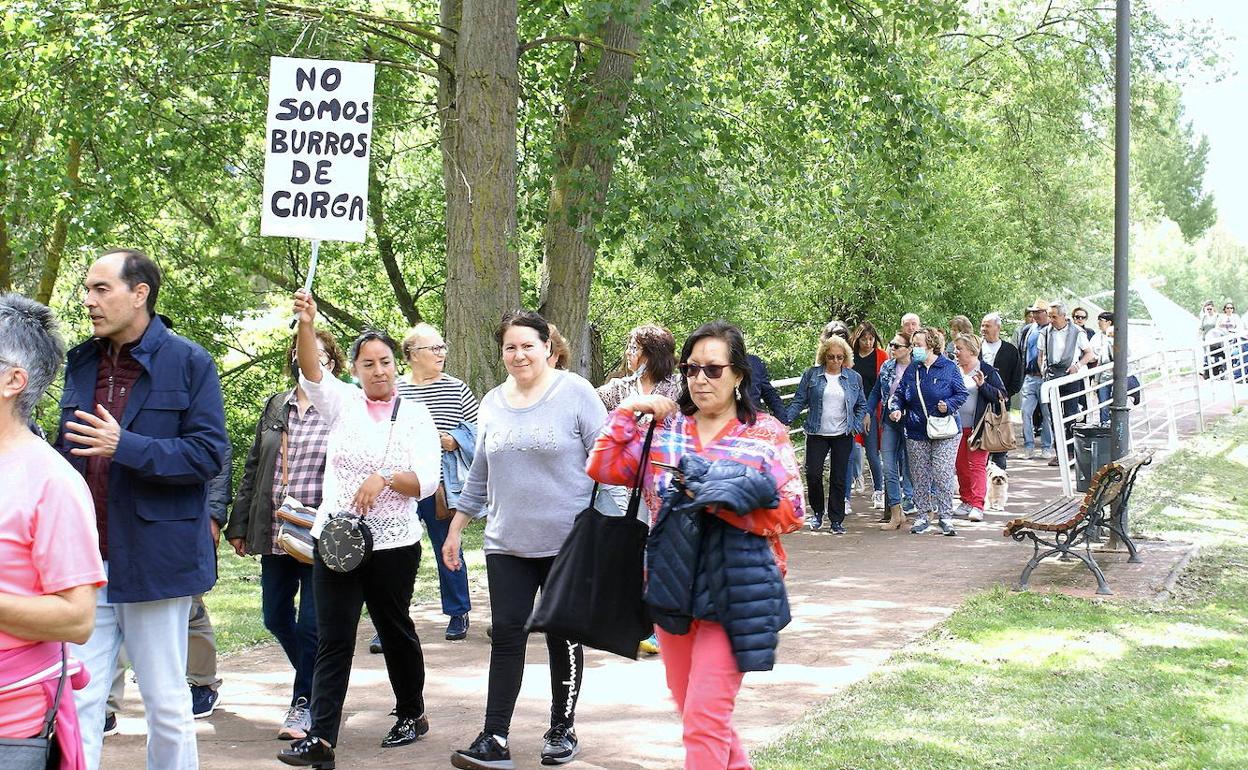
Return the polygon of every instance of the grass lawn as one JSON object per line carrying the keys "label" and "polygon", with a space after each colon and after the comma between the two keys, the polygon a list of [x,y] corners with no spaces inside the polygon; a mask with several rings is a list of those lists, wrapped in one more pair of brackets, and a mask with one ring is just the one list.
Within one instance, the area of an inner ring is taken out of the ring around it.
{"label": "grass lawn", "polygon": [[[219,579],[214,589],[204,597],[212,619],[219,654],[226,654],[257,645],[276,641],[263,626],[261,610],[259,557],[239,558],[223,539],[218,552]],[[427,535],[422,541],[421,559],[413,602],[439,601],[439,590],[435,564]],[[482,550],[482,524],[474,524],[464,532],[463,543],[470,576],[470,583],[475,583],[474,571],[484,574],[484,556]]]}
{"label": "grass lawn", "polygon": [[1248,421],[1241,415],[1204,434],[1140,481],[1133,525],[1151,535],[1174,532],[1203,546],[1167,603],[1086,600],[1059,595],[1015,594],[1001,588],[975,596],[927,637],[893,656],[881,670],[813,712],[789,734],[754,757],[758,770],[864,768],[1038,768],[1248,768],[1248,542],[1241,536],[1248,528],[1248,495],[1241,492],[1248,473]]}

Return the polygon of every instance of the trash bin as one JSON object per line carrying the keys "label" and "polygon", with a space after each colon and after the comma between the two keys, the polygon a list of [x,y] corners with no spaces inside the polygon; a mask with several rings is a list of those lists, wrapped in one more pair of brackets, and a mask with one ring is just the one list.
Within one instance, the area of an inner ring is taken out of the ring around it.
{"label": "trash bin", "polygon": [[1101,468],[1110,462],[1111,446],[1111,427],[1107,425],[1081,423],[1073,426],[1072,431],[1074,438],[1076,481],[1076,491],[1087,492],[1091,478]]}

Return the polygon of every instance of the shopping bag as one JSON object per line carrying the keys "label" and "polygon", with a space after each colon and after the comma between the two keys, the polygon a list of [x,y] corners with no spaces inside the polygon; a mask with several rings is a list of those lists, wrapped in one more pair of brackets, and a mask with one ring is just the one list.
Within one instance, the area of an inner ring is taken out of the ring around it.
{"label": "shopping bag", "polygon": [[646,436],[636,479],[624,516],[608,516],[599,511],[596,505],[598,486],[595,482],[589,506],[579,514],[553,563],[545,585],[525,628],[531,632],[542,632],[636,660],[639,642],[650,635],[652,628],[642,597],[644,584],[644,550],[649,527],[647,522],[638,518],[641,490],[655,427],[653,421]]}

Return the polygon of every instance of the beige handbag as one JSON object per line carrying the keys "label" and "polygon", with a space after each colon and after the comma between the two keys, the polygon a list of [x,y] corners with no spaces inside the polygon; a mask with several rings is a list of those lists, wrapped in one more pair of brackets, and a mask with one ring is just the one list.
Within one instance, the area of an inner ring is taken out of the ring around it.
{"label": "beige handbag", "polygon": [[1009,417],[1006,400],[1001,398],[996,406],[990,405],[972,431],[969,442],[970,448],[991,452],[1006,452],[1017,448],[1017,439]]}

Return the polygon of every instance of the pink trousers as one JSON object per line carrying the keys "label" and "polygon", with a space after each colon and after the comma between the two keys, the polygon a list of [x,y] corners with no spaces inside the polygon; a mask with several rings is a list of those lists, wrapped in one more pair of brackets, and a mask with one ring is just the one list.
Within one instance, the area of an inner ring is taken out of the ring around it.
{"label": "pink trousers", "polygon": [[695,619],[688,634],[674,635],[657,628],[661,657],[665,666],[667,683],[683,720],[683,741],[686,751],[685,770],[752,770],[751,764],[731,721],[736,699],[744,675],[738,670],[726,632],[719,623]]}

